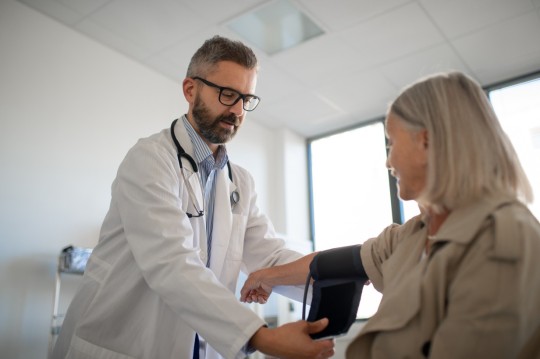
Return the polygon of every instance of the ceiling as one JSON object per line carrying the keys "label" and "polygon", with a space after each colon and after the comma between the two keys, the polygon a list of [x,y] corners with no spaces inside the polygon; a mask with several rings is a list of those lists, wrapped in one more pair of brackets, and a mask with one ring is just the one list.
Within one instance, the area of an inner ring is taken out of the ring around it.
{"label": "ceiling", "polygon": [[[324,34],[295,47],[270,56],[252,45],[261,63],[257,91],[262,100],[257,110],[249,114],[249,119],[273,128],[285,126],[302,136],[310,137],[334,131],[383,116],[387,105],[398,93],[401,88],[421,76],[438,71],[454,69],[462,71],[474,77],[484,86],[540,70],[540,0],[290,0],[324,30]],[[208,38],[216,34],[238,39],[225,25],[237,16],[276,0],[18,0],[31,7],[180,83],[192,54]]]}

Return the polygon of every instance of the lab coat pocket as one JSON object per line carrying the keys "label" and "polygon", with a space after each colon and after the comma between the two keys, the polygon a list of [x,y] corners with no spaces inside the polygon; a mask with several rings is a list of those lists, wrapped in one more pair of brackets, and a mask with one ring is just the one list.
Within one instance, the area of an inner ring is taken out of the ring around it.
{"label": "lab coat pocket", "polygon": [[227,259],[240,261],[242,260],[244,243],[246,227],[247,223],[247,216],[240,214],[236,214],[232,213],[232,225],[229,246],[227,253]]}

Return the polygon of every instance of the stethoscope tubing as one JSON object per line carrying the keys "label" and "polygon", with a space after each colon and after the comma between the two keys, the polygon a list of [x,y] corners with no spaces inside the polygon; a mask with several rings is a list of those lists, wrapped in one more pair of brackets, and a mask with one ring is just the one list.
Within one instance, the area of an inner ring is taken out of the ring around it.
{"label": "stethoscope tubing", "polygon": [[[170,131],[173,142],[177,150],[177,156],[182,175],[186,184],[190,184],[184,176],[182,158],[184,158],[191,164],[192,169],[196,174],[198,171],[198,166],[196,162],[191,155],[186,152],[180,144],[174,132],[174,129],[178,119],[175,119],[171,125]],[[232,207],[239,202],[240,196],[238,191],[234,190],[230,196],[231,205]],[[227,165],[229,177],[230,181],[234,183],[233,178],[231,166],[229,161],[227,160],[226,166]],[[190,191],[190,196],[193,198],[192,201],[196,198],[190,185],[188,185],[188,191]],[[204,212],[204,208],[203,210],[199,210],[200,207],[197,204],[196,209],[201,216]]]}

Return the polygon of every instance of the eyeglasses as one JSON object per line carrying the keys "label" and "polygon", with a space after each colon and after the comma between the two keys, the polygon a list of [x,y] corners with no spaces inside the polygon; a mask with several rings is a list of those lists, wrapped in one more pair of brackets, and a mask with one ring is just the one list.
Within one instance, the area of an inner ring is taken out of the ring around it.
{"label": "eyeglasses", "polygon": [[233,89],[226,87],[222,87],[215,84],[205,79],[196,76],[192,79],[199,80],[205,84],[205,85],[219,89],[219,102],[226,106],[234,106],[241,98],[243,102],[243,109],[246,111],[252,111],[256,108],[260,101],[260,97],[250,94],[243,94]]}

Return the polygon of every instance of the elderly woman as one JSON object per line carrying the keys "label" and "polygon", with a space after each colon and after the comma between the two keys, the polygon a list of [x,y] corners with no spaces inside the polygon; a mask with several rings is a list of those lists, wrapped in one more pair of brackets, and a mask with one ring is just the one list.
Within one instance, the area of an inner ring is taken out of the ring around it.
{"label": "elderly woman", "polygon": [[[540,301],[540,225],[524,204],[532,200],[532,190],[512,146],[481,87],[461,72],[435,75],[421,80],[406,88],[390,106],[386,119],[386,129],[389,145],[387,166],[397,180],[400,199],[417,201],[423,213],[401,225],[394,224],[384,229],[380,235],[365,242],[360,248],[361,263],[370,281],[383,295],[378,311],[365,325],[347,349],[347,358],[513,358],[539,355]],[[261,270],[251,274],[242,290],[242,301],[261,300],[276,285],[303,283],[309,270],[309,265],[315,254],[311,254],[288,265]]]}

